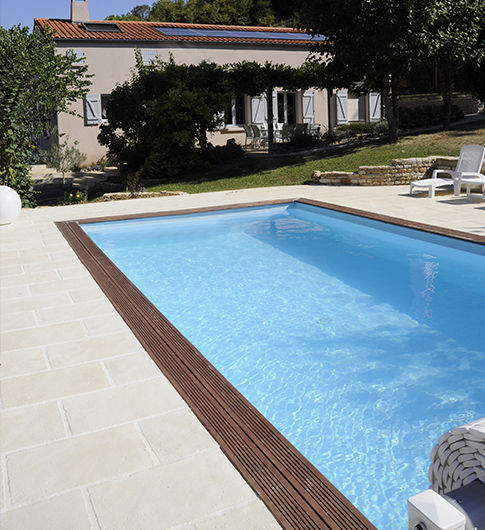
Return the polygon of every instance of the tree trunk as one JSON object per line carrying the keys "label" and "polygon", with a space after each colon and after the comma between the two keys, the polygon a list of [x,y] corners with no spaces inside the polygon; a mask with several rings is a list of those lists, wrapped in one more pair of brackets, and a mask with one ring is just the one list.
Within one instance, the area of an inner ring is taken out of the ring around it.
{"label": "tree trunk", "polygon": [[333,109],[332,101],[333,93],[333,88],[327,88],[327,102],[328,124],[328,134],[329,136],[333,136],[334,130],[334,125],[332,117]]}
{"label": "tree trunk", "polygon": [[273,120],[274,116],[273,111],[273,87],[268,87],[266,97],[268,122],[268,150],[271,152],[274,141],[274,125]]}
{"label": "tree trunk", "polygon": [[391,83],[391,92],[392,90],[391,96],[393,112],[397,130],[396,133],[396,141],[398,133],[399,125],[399,96],[398,79],[394,76],[392,76]]}
{"label": "tree trunk", "polygon": [[396,113],[397,109],[397,100],[395,103],[393,100],[395,96],[391,92],[391,84],[388,76],[382,80],[381,90],[383,98],[386,116],[388,124],[388,135],[389,141],[395,143],[398,139],[398,125]]}
{"label": "tree trunk", "polygon": [[452,94],[454,82],[454,77],[451,68],[446,67],[442,74],[441,90],[443,102],[443,126],[444,130],[449,130],[451,125],[451,114]]}

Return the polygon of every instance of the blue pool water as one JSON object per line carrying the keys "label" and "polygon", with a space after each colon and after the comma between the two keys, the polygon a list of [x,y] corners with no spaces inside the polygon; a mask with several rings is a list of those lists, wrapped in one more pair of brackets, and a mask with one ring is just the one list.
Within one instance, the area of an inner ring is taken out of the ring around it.
{"label": "blue pool water", "polygon": [[83,229],[108,256],[157,307],[241,393],[245,396],[333,483],[381,530],[406,528],[406,498],[428,487],[427,470],[430,452],[438,437],[448,429],[485,415],[485,247],[296,203],[262,208],[83,225]]}

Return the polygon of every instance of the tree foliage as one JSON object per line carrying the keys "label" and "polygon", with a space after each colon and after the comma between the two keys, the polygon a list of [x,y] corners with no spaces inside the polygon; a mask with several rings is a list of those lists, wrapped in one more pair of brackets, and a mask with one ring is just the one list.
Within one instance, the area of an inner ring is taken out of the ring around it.
{"label": "tree foliage", "polygon": [[110,152],[129,173],[142,169],[142,175],[147,178],[163,175],[170,176],[192,168],[203,162],[204,150],[208,147],[207,133],[215,130],[221,122],[219,115],[230,97],[231,93],[224,67],[204,61],[198,65],[176,65],[172,58],[166,62],[161,61],[149,66],[143,65],[137,52],[137,70],[131,80],[117,87],[112,93],[107,112],[108,124],[102,126],[98,137],[101,144],[107,146]]}
{"label": "tree foliage", "polygon": [[145,4],[136,6],[129,12],[123,15],[110,15],[106,18],[107,20],[136,21],[148,21],[151,13],[151,9],[149,5]]}
{"label": "tree foliage", "polygon": [[51,167],[62,173],[63,181],[64,184],[65,173],[69,171],[78,170],[82,164],[86,161],[86,155],[80,152],[78,148],[78,142],[74,141],[71,146],[67,135],[63,141],[53,145],[47,150],[40,151],[42,158],[48,167]]}
{"label": "tree foliage", "polygon": [[335,79],[340,79],[340,86],[346,86],[355,81],[361,90],[380,90],[384,98],[391,140],[397,139],[399,83],[417,64],[425,65],[431,68],[438,64],[442,73],[444,100],[448,118],[451,107],[452,74],[459,68],[472,65],[473,78],[480,84],[479,65],[483,63],[484,50],[485,1],[477,0],[302,0],[299,2],[298,21],[299,27],[311,27],[314,32],[327,36],[330,44],[317,45],[316,49],[324,58]]}
{"label": "tree foliage", "polygon": [[273,25],[276,21],[271,0],[158,0],[150,7],[146,5],[137,6],[125,15],[112,15],[107,19],[118,20],[141,20],[175,22],[219,24],[228,25]]}
{"label": "tree foliage", "polygon": [[302,0],[300,3],[299,22],[300,27],[311,27],[314,32],[326,36],[328,41],[314,45],[314,50],[322,54],[339,87],[347,86],[359,82],[355,87],[363,91],[377,90],[383,94],[389,126],[389,133],[392,140],[397,140],[397,94],[399,82],[410,70],[416,59],[416,42],[411,36],[416,33],[424,13],[421,0],[347,0],[343,1],[329,0]]}
{"label": "tree foliage", "polygon": [[30,33],[28,29],[16,26],[10,29],[0,28],[0,182],[17,190],[25,206],[33,205],[33,193],[29,175],[30,165],[35,139],[48,130],[51,117],[57,112],[71,112],[69,105],[87,93],[89,82],[85,66],[72,67],[78,60],[72,55],[64,55],[56,54],[55,44],[50,34],[37,31]]}
{"label": "tree foliage", "polygon": [[451,97],[454,86],[454,81],[456,74],[469,75],[468,79],[472,90],[479,94],[482,90],[483,68],[485,64],[485,2],[481,0],[426,0],[426,15],[419,40],[422,53],[421,61],[430,66],[437,64],[440,75],[441,90],[444,104],[444,123],[445,129],[449,128],[451,115]]}

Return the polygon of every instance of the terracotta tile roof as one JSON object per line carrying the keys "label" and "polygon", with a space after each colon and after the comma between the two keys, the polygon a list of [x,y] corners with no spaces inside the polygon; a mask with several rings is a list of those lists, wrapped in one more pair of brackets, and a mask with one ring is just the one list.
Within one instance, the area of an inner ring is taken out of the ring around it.
{"label": "terracotta tile roof", "polygon": [[[93,23],[114,23],[118,25],[121,31],[112,32],[94,31],[87,31],[81,23],[73,23],[69,20],[63,19],[40,19],[35,19],[34,24],[43,30],[49,28],[55,31],[53,37],[56,40],[126,41],[182,41],[247,43],[270,44],[288,44],[298,46],[308,44],[308,40],[305,39],[306,33],[297,31],[291,28],[242,26],[233,26],[156,22],[124,21],[89,21]],[[281,39],[241,37],[185,36],[171,36],[165,35],[156,29],[162,27],[210,30],[221,30],[253,32],[289,33],[302,34],[302,40],[289,40]]]}

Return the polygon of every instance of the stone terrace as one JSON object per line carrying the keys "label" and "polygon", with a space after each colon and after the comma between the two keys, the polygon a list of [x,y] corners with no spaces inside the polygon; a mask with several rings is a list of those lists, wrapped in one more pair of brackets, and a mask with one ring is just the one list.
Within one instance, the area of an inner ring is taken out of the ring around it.
{"label": "stone terrace", "polygon": [[306,197],[485,235],[485,202],[474,198],[471,202],[444,193],[433,200],[407,196],[407,187],[343,188],[320,186],[297,186],[259,189],[26,210],[14,224],[0,227],[1,255],[1,366],[0,459],[2,478],[0,482],[0,527],[10,530],[133,529],[272,529],[280,526],[234,468],[155,365],[74,254],[55,226],[54,221],[71,219],[239,203],[264,200]]}

